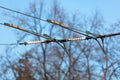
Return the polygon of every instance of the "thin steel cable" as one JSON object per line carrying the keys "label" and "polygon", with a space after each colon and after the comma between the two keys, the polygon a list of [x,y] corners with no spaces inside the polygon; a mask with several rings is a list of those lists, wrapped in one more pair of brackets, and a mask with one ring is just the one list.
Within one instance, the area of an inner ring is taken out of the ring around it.
{"label": "thin steel cable", "polygon": [[106,53],[104,48],[97,39],[95,39],[98,44],[102,50],[105,55]]}
{"label": "thin steel cable", "polygon": [[47,22],[46,21],[46,20],[33,16],[32,16],[28,14],[22,13],[22,12],[11,9],[1,6],[0,7],[0,8],[13,12],[21,14],[29,17],[33,18],[43,21]]}
{"label": "thin steel cable", "polygon": [[3,45],[7,45],[5,46],[10,45],[20,45],[16,43],[12,43],[14,44],[0,44],[2,46]]}
{"label": "thin steel cable", "polygon": [[0,23],[2,25],[4,25],[4,23]]}
{"label": "thin steel cable", "polygon": [[[97,38],[95,38],[93,39],[97,42],[104,54],[106,54],[104,47],[104,44],[103,41],[104,43],[103,39],[105,38],[101,38],[102,42],[102,45]],[[87,33],[94,36],[95,37],[99,36],[99,34],[95,34],[88,31],[85,32]]]}

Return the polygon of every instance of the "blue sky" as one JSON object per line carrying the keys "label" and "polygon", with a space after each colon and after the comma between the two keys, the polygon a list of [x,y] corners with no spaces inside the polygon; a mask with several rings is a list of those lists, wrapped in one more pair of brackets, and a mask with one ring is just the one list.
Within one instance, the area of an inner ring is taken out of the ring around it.
{"label": "blue sky", "polygon": [[79,11],[84,14],[87,15],[94,13],[95,10],[99,11],[103,16],[107,22],[113,22],[118,20],[119,18],[120,20],[120,9],[119,11],[120,4],[120,0],[61,0],[62,3],[64,7],[68,10],[73,12],[74,10],[74,12],[78,10]]}
{"label": "blue sky", "polygon": [[[106,24],[114,23],[115,22],[119,20],[120,20],[120,9],[119,11],[120,5],[120,0],[58,0],[65,9],[66,10],[68,11],[66,12],[73,13],[77,11],[78,11],[83,14],[88,16],[89,15],[93,14],[95,11],[96,10],[100,12],[103,16],[105,19]],[[8,8],[16,10],[25,11],[25,10],[29,4],[30,2],[35,1],[33,0],[0,0],[0,6],[8,7]],[[0,25],[0,34],[1,38],[0,39],[0,43],[12,43],[16,42],[16,37],[12,29],[9,28],[4,26]],[[3,19],[5,18],[3,17],[7,17],[5,16],[0,15],[0,22],[7,21]],[[5,46],[0,46],[0,54],[4,52],[4,50]],[[47,2],[47,5],[51,4],[52,3],[50,2],[54,0],[46,0],[44,1]],[[0,9],[0,13],[1,12],[6,10]],[[38,1],[38,0],[34,0],[36,1]]]}

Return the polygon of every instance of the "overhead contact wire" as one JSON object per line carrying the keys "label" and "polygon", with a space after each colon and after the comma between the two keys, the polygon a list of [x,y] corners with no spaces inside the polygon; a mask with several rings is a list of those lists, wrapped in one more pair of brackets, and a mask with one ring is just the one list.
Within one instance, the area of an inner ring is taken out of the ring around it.
{"label": "overhead contact wire", "polygon": [[[51,40],[47,39],[49,40],[37,41],[33,41],[20,43],[14,44],[0,44],[1,45],[23,45],[36,44],[48,43],[52,42],[56,42],[56,40],[52,39],[54,40]],[[57,42],[61,42],[74,41],[81,40],[85,40],[94,39],[91,37],[77,37],[79,38],[75,38],[61,39],[57,39]],[[103,35],[99,35],[98,37],[95,38],[105,38],[115,36],[120,35],[120,32],[116,33]]]}
{"label": "overhead contact wire", "polygon": [[0,8],[10,11],[18,13],[26,16],[40,20],[54,24],[55,24],[67,29],[80,34],[91,37],[92,36],[90,36],[86,34],[82,31],[72,28],[69,27],[64,25],[65,24],[62,24],[53,20],[51,20],[47,19],[47,20],[36,17],[31,15],[20,12],[15,10],[11,9],[1,6],[0,7]]}
{"label": "overhead contact wire", "polygon": [[[15,10],[11,9],[1,6],[0,7],[0,8],[10,11],[18,13],[26,16],[40,20],[54,24],[58,25],[62,27],[72,31],[83,35],[88,36],[88,35],[84,33],[85,32],[72,28],[68,28],[70,27],[66,26],[65,25],[60,23],[53,20],[51,20],[47,19],[47,20],[36,17],[31,15],[20,12]],[[89,37],[90,37],[90,36],[89,35]]]}
{"label": "overhead contact wire", "polygon": [[57,25],[59,25],[61,27],[69,30],[83,35],[86,36],[91,37],[93,36],[89,36],[87,33],[86,35],[86,32],[79,30],[78,30],[74,28],[68,27],[70,26],[65,26],[65,25],[59,22],[52,20],[47,19],[47,22]]}
{"label": "overhead contact wire", "polygon": [[30,33],[36,36],[46,38],[46,37],[39,34],[35,32],[31,31],[28,30],[19,26],[7,23],[2,23],[4,24],[0,23],[3,25],[11,27],[22,31]]}
{"label": "overhead contact wire", "polygon": [[24,15],[29,17],[37,19],[43,21],[47,21],[45,20],[40,18],[27,14],[21,12],[11,9],[1,6],[0,7],[0,8],[10,11]]}

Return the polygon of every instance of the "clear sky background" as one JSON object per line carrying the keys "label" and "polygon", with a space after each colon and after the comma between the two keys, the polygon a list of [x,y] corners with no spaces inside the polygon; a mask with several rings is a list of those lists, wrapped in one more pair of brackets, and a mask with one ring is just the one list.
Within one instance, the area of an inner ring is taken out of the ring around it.
{"label": "clear sky background", "polygon": [[[106,24],[111,24],[118,21],[119,19],[120,21],[120,9],[119,11],[120,5],[120,0],[58,0],[65,9],[66,11],[67,9],[67,12],[73,13],[77,11],[81,12],[83,14],[88,16],[89,15],[93,14],[95,11],[96,10],[100,12],[103,16],[105,20]],[[0,0],[0,6],[2,6],[15,10],[25,11],[25,9],[26,9],[30,2],[35,1],[33,0]],[[15,43],[16,41],[16,37],[12,29],[9,28],[4,26],[0,25],[0,43]],[[4,48],[7,46],[0,46],[0,54],[3,54],[4,52]],[[3,22],[7,20],[4,20],[4,17],[7,17],[5,16],[0,15],[0,22]],[[46,3],[47,1],[47,6],[51,5],[51,1],[54,1],[52,0],[45,0]],[[0,13],[5,11],[6,10],[0,9]],[[39,0],[34,0],[37,1]],[[11,13],[12,15],[12,12]]]}

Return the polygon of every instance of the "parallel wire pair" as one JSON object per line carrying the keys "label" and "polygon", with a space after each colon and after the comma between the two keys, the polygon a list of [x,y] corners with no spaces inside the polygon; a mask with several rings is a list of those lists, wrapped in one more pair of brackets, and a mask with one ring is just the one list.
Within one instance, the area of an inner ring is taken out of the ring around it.
{"label": "parallel wire pair", "polygon": [[[63,24],[59,22],[57,22],[53,20],[48,20],[50,19],[45,20],[40,18],[29,15],[21,12],[10,9],[2,6],[0,6],[0,8],[14,12],[27,16],[33,18],[47,22],[57,25],[61,26],[61,27],[72,31],[83,35],[86,37],[78,38],[62,39],[57,41],[64,42],[69,41],[84,40],[92,39],[103,38],[114,36],[120,35],[120,32],[112,34],[101,35],[97,34],[97,35],[88,31],[84,32],[85,31],[77,30],[77,29],[66,26]],[[28,44],[32,44],[43,43],[53,42],[56,40],[49,40],[50,39],[48,37],[44,36],[41,35],[35,32],[27,30],[27,29],[11,24],[7,23],[0,23],[0,24],[8,26],[14,28],[21,30],[25,32],[27,32],[39,37],[42,37],[48,39],[48,40],[42,41],[35,41],[29,42],[19,43],[19,45],[25,44],[24,45]],[[88,35],[90,34],[94,35],[92,36]],[[12,45],[17,45],[15,44],[9,44]]]}

